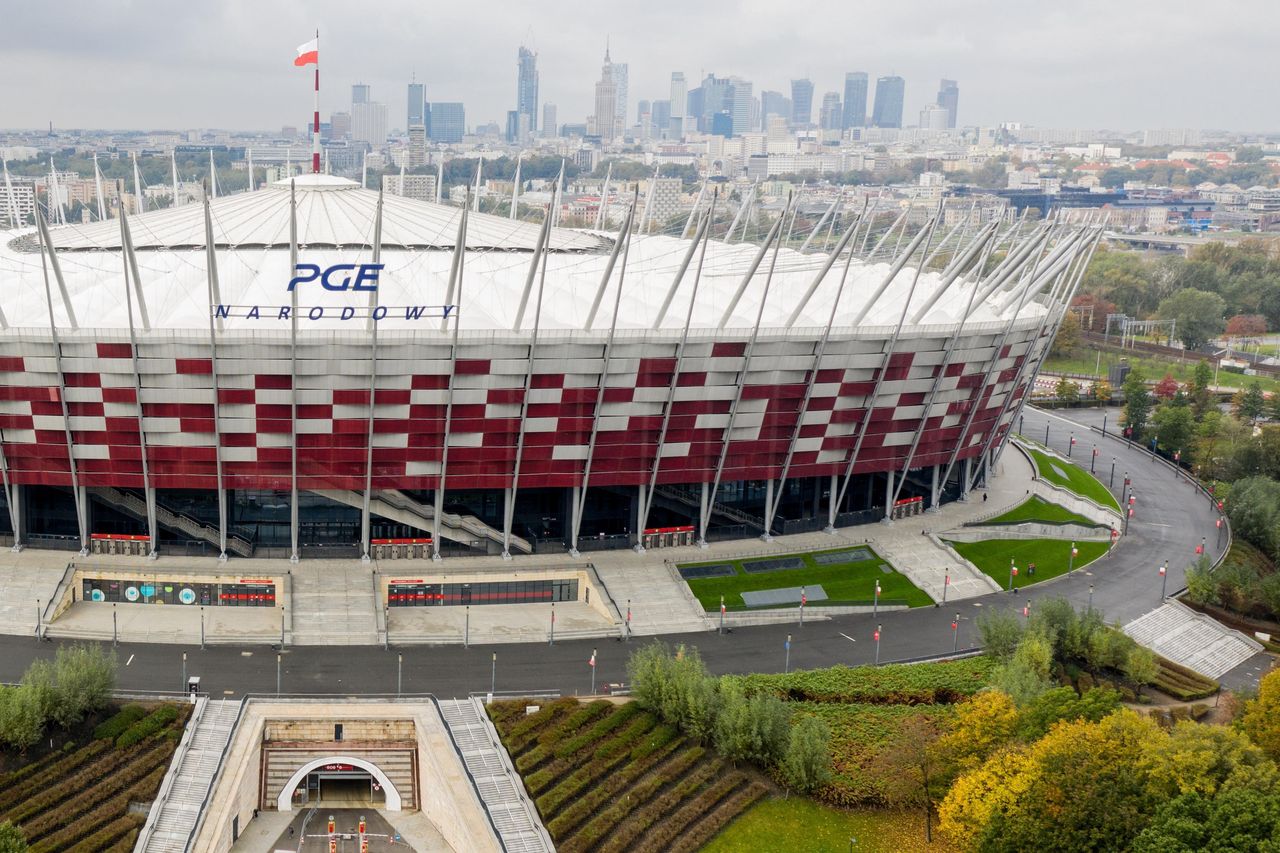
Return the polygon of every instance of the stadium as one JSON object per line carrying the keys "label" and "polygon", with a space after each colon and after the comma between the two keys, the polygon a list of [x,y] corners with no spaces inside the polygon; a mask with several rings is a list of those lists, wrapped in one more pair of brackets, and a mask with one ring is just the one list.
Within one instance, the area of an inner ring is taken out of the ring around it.
{"label": "stadium", "polygon": [[687,237],[574,230],[381,194],[341,178],[315,173],[211,201],[90,224],[18,229],[0,235],[0,446],[7,512],[0,514],[17,544],[72,549],[279,557],[554,553],[800,532],[913,514],[968,493],[1001,449],[1096,241],[1098,229],[1009,219],[944,223],[941,206],[848,217],[827,252],[793,248],[782,214],[759,245],[712,238],[705,209],[691,218]]}

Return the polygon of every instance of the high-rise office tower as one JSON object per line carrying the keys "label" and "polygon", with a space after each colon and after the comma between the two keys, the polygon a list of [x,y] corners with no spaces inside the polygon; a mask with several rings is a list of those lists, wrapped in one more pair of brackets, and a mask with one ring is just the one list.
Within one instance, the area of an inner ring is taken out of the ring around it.
{"label": "high-rise office tower", "polygon": [[683,124],[687,111],[687,100],[688,94],[686,78],[683,72],[673,72],[671,75],[670,94],[670,135],[678,140],[683,134]]}
{"label": "high-rise office tower", "polygon": [[465,134],[465,112],[463,103],[457,102],[432,102],[429,109],[430,125],[428,131],[430,138],[435,141],[446,143],[453,143],[460,142]]}
{"label": "high-rise office tower", "polygon": [[937,105],[946,109],[948,116],[947,127],[954,129],[957,125],[958,99],[959,95],[958,84],[953,80],[943,79],[940,84],[940,88],[937,97]]}
{"label": "high-rise office tower", "polygon": [[615,110],[616,127],[615,131],[616,135],[622,135],[628,111],[628,87],[629,67],[628,63],[614,63],[613,68],[613,78],[616,90],[617,103]]}
{"label": "high-rise office tower", "polygon": [[408,126],[408,149],[406,159],[406,165],[410,168],[416,168],[426,165],[427,161],[426,138],[426,127],[421,124]]}
{"label": "high-rise office tower", "polygon": [[792,101],[780,92],[766,90],[761,93],[761,102],[762,124],[763,128],[767,129],[769,116],[780,116],[790,122],[792,118]]}
{"label": "high-rise office tower", "polygon": [[749,132],[752,128],[751,118],[752,112],[752,96],[753,84],[749,81],[736,77],[729,77],[728,108],[733,118],[733,135],[738,135]]}
{"label": "high-rise office tower", "polygon": [[330,139],[335,140],[345,139],[350,136],[351,130],[351,116],[349,112],[333,112],[330,117]]}
{"label": "high-rise office tower", "polygon": [[810,125],[812,121],[812,106],[814,87],[812,81],[805,79],[791,81],[792,103],[792,124],[798,127],[805,127]]}
{"label": "high-rise office tower", "polygon": [[356,84],[352,86],[352,104],[368,103],[370,96],[370,86],[366,84]]}
{"label": "high-rise office tower", "polygon": [[523,121],[517,120],[517,129],[529,134],[535,133],[537,126],[538,92],[539,81],[537,67],[537,54],[521,46],[518,53],[517,105],[516,112]]}
{"label": "high-rise office tower", "polygon": [[550,138],[556,136],[558,131],[557,120],[557,108],[555,104],[551,103],[544,103],[542,111],[542,136]]}
{"label": "high-rise office tower", "polygon": [[828,92],[824,94],[820,110],[820,127],[824,130],[839,130],[843,128],[842,109],[839,92]]}
{"label": "high-rise office tower", "polygon": [[654,100],[651,106],[651,118],[654,135],[660,138],[669,138],[671,126],[671,105],[669,100]]}
{"label": "high-rise office tower", "polygon": [[[701,108],[698,128],[703,132],[713,132],[712,125],[715,116],[725,113],[729,114],[731,123],[733,111],[733,81],[729,78],[719,78],[709,73],[703,80],[700,87],[701,95]],[[732,135],[732,128],[729,133],[723,135]]]}
{"label": "high-rise office tower", "polygon": [[368,101],[353,103],[351,121],[351,136],[353,141],[367,143],[375,149],[379,149],[386,144],[388,123],[388,112],[386,104]]}
{"label": "high-rise office tower", "polygon": [[652,133],[652,119],[651,102],[645,98],[638,101],[637,114],[637,123],[643,138],[648,138]]}
{"label": "high-rise office tower", "polygon": [[594,132],[603,141],[611,141],[616,134],[617,89],[613,77],[613,65],[607,48],[602,68],[601,79],[595,84],[595,99]]}
{"label": "high-rise office tower", "polygon": [[920,112],[918,125],[921,129],[932,130],[944,130],[948,128],[949,114],[945,106],[934,104],[927,104]]}
{"label": "high-rise office tower", "polygon": [[407,95],[407,129],[416,126],[425,126],[425,98],[424,85],[413,82],[408,84]]}
{"label": "high-rise office tower", "polygon": [[872,125],[882,128],[901,128],[905,93],[905,80],[898,76],[886,76],[877,79]]}
{"label": "high-rise office tower", "polygon": [[864,72],[848,72],[845,76],[843,111],[843,128],[861,127],[865,126],[867,113],[868,75]]}

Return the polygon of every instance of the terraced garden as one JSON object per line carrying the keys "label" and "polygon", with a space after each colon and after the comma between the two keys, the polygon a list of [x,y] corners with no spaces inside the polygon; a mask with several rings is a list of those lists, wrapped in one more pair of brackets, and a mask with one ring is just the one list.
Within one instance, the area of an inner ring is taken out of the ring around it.
{"label": "terraced garden", "polygon": [[146,816],[130,810],[130,803],[149,803],[159,788],[190,711],[189,705],[127,706],[97,727],[90,742],[77,748],[70,742],[64,750],[52,752],[32,763],[0,776],[0,821],[9,820],[21,829],[32,853],[93,853],[97,851],[131,851]]}
{"label": "terraced garden", "polygon": [[566,697],[547,704],[534,714],[525,716],[526,700],[490,703],[488,711],[559,853],[695,851],[770,790],[765,782],[747,770],[733,768],[712,750],[696,744],[634,703],[618,705],[604,700],[585,704]]}
{"label": "terraced garden", "polygon": [[[868,546],[856,545],[836,549],[744,559],[725,559],[708,562],[680,564],[678,568],[694,595],[707,612],[718,612],[722,595],[727,609],[732,611],[753,609],[743,597],[742,593],[820,586],[827,597],[823,600],[809,599],[810,605],[872,605],[877,580],[881,586],[880,606],[930,606],[934,601],[906,577],[893,569]],[[797,594],[792,602],[764,605],[768,607],[795,607],[799,603]]]}

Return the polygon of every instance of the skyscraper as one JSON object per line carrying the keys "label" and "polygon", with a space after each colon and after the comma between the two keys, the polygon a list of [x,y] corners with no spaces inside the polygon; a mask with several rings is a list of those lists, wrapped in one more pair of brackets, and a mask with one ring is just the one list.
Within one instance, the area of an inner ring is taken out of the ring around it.
{"label": "skyscraper", "polygon": [[752,130],[751,118],[752,108],[752,94],[753,84],[749,81],[736,77],[729,77],[728,108],[732,116],[733,124],[733,132],[735,136]]}
{"label": "skyscraper", "polygon": [[616,126],[615,131],[617,135],[622,135],[628,111],[628,87],[629,67],[628,63],[614,63],[613,68],[613,78],[616,91],[616,103],[615,114]]}
{"label": "skyscraper", "polygon": [[460,142],[465,134],[465,114],[464,105],[459,102],[433,102],[430,106],[429,114],[430,118],[429,135],[433,141],[448,143]]}
{"label": "skyscraper", "polygon": [[937,97],[937,105],[947,109],[948,119],[947,127],[954,129],[957,125],[958,99],[959,95],[958,84],[953,80],[942,79]]}
{"label": "skyscraper", "polygon": [[351,136],[353,141],[369,143],[374,149],[379,149],[387,143],[388,111],[386,104],[368,101],[353,103],[351,119]]}
{"label": "skyscraper", "polygon": [[843,128],[842,109],[839,92],[828,92],[824,94],[820,110],[820,127],[824,130],[839,130]]}
{"label": "skyscraper", "polygon": [[335,112],[330,114],[330,139],[335,140],[344,139],[350,136],[351,130],[351,117],[349,112]]}
{"label": "skyscraper", "polygon": [[411,128],[415,126],[425,126],[425,100],[424,85],[412,82],[408,84],[407,97],[407,119],[406,128]]}
{"label": "skyscraper", "polygon": [[603,141],[611,141],[616,135],[617,88],[613,78],[613,65],[607,48],[602,68],[601,79],[595,84],[595,99],[594,132]]}
{"label": "skyscraper", "polygon": [[898,76],[886,76],[877,79],[872,123],[875,127],[886,128],[901,128],[905,91],[905,80]]}
{"label": "skyscraper", "polygon": [[411,124],[408,128],[408,149],[405,162],[408,168],[416,168],[426,165],[427,161],[426,140],[426,127],[422,124]]}
{"label": "skyscraper", "polygon": [[[733,84],[731,78],[719,78],[709,73],[703,80],[700,88],[702,101],[700,114],[699,129],[704,132],[713,132],[712,125],[714,117],[722,113],[728,113],[732,122],[733,102]],[[731,135],[732,128],[729,133],[724,135]]]}
{"label": "skyscraper", "polygon": [[935,104],[927,104],[920,112],[918,125],[921,129],[932,130],[947,130],[949,117],[946,107]]}
{"label": "skyscraper", "polygon": [[868,75],[864,72],[847,72],[845,78],[842,128],[861,127],[865,126],[867,113]]}
{"label": "skyscraper", "polygon": [[354,84],[352,87],[352,104],[368,103],[370,95],[370,87],[366,84]]}
{"label": "skyscraper", "polygon": [[[517,110],[517,130],[532,134],[537,128],[538,90],[539,81],[537,67],[537,54],[522,46],[518,50]],[[524,121],[518,119],[523,117]]]}
{"label": "skyscraper", "polygon": [[792,101],[780,92],[766,90],[761,93],[761,103],[762,123],[766,129],[768,125],[769,116],[781,116],[789,122],[792,117]]}
{"label": "skyscraper", "polygon": [[670,88],[670,121],[671,137],[678,139],[682,137],[684,117],[688,114],[686,110],[688,93],[686,80],[683,72],[672,72]]}
{"label": "skyscraper", "polygon": [[812,81],[805,79],[791,81],[792,103],[793,108],[791,120],[793,125],[800,127],[805,127],[810,125],[812,121],[812,106],[814,87]]}
{"label": "skyscraper", "polygon": [[550,138],[556,136],[558,130],[557,121],[557,108],[555,104],[551,103],[544,103],[542,113],[542,136]]}
{"label": "skyscraper", "polygon": [[651,117],[654,135],[660,138],[671,138],[671,105],[669,100],[654,100],[651,106]]}

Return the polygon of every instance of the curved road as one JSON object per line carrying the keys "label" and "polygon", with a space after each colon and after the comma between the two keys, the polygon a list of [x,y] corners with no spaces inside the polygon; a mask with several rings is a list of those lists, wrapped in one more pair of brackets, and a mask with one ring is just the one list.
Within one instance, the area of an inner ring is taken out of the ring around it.
{"label": "curved road", "polygon": [[[848,615],[817,622],[740,628],[728,634],[702,633],[666,637],[666,641],[695,644],[713,672],[781,671],[787,663],[786,638],[791,635],[789,665],[793,668],[872,663],[876,658],[875,627],[883,624],[878,659],[888,662],[950,653],[957,640],[960,649],[973,647],[977,638],[972,619],[985,607],[1022,608],[1025,600],[1061,595],[1082,609],[1091,601],[1109,620],[1122,624],[1160,605],[1159,564],[1170,560],[1169,593],[1182,587],[1185,568],[1195,560],[1194,547],[1206,536],[1209,554],[1218,554],[1214,507],[1190,484],[1140,448],[1087,429],[1090,423],[1100,424],[1103,416],[1094,410],[1071,413],[1074,420],[1028,408],[1022,428],[1027,435],[1043,442],[1048,425],[1049,445],[1065,453],[1072,433],[1078,438],[1072,455],[1087,468],[1094,443],[1099,447],[1097,475],[1106,484],[1113,456],[1116,462],[1115,493],[1119,496],[1126,470],[1138,499],[1129,531],[1110,554],[1090,566],[1014,594],[998,593],[943,606],[885,613],[875,619],[869,614]],[[294,694],[388,694],[397,690],[397,656],[402,653],[402,688],[405,693],[433,693],[444,698],[489,690],[494,654],[498,692],[555,690],[568,694],[588,692],[591,684],[590,656],[598,648],[596,686],[624,680],[627,646],[649,641],[639,637],[628,644],[612,639],[557,642],[555,646],[536,644],[394,648],[368,647],[290,647],[281,654],[281,690]],[[265,647],[250,648],[120,644],[120,689],[180,691],[184,651],[187,656],[186,673],[202,677],[201,688],[214,697],[275,693],[277,673],[276,650]],[[0,638],[0,681],[15,681],[33,658],[52,656],[57,643],[5,635]],[[957,610],[962,615],[957,639],[950,626]],[[1108,426],[1114,426],[1119,412],[1110,410]]]}

